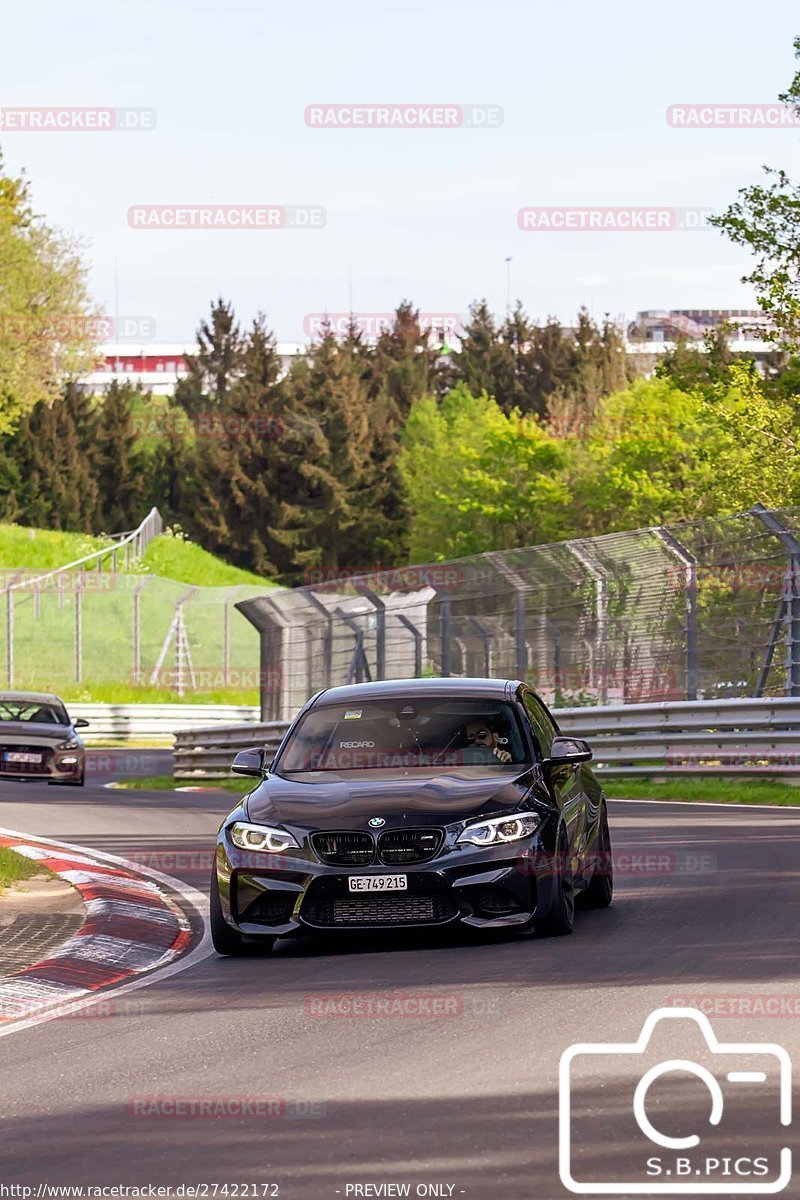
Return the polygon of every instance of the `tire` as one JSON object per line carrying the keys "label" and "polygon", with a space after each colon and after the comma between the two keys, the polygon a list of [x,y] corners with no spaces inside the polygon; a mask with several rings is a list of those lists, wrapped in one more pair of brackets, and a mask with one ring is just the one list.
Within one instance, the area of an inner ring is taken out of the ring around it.
{"label": "tire", "polygon": [[83,774],[77,779],[73,780],[47,781],[56,786],[60,786],[83,787],[85,784],[85,775]]}
{"label": "tire", "polygon": [[601,870],[595,869],[588,887],[578,897],[579,907],[586,909],[599,909],[608,907],[612,903],[613,891],[613,866],[611,852],[611,843],[606,804],[603,802],[601,807],[597,845],[597,856],[601,865]]}
{"label": "tire", "polygon": [[217,954],[224,956],[245,956],[261,953],[269,953],[276,940],[273,936],[249,940],[227,923],[222,913],[216,869],[212,872],[210,891],[210,923],[212,943]]}
{"label": "tire", "polygon": [[553,888],[554,893],[551,908],[545,917],[535,923],[535,936],[542,937],[564,936],[573,933],[575,913],[575,896],[572,872],[569,867],[568,841],[565,828],[562,826],[558,835]]}

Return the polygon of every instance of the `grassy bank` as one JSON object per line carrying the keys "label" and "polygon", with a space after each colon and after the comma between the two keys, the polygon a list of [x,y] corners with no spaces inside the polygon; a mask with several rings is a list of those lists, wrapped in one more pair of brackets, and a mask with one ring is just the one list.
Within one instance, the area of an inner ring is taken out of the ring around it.
{"label": "grassy bank", "polygon": [[5,847],[0,847],[0,894],[12,884],[45,872],[45,868],[37,861],[29,859]]}
{"label": "grassy bank", "polygon": [[660,782],[649,781],[644,778],[605,781],[606,794],[611,798],[671,800],[711,803],[800,806],[800,788],[780,781],[761,779],[683,778]]}
{"label": "grassy bank", "polygon": [[244,795],[251,787],[245,779],[227,778],[211,780],[197,779],[176,779],[170,775],[164,776],[138,777],[122,781],[116,784],[114,790],[152,790],[165,791],[187,786],[213,787],[239,795]]}

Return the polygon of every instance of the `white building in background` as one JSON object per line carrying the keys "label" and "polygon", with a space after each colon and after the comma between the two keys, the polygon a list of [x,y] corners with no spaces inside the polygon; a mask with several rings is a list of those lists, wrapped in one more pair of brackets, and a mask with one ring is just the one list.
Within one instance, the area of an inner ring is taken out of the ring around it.
{"label": "white building in background", "polygon": [[[640,362],[643,374],[652,370],[656,361],[674,347],[676,337],[681,336],[700,345],[706,333],[723,325],[727,326],[731,350],[749,355],[762,362],[775,348],[762,337],[770,328],[768,320],[760,310],[687,309],[683,310],[641,310],[626,327],[626,352]],[[143,339],[138,345],[132,341],[101,344],[96,369],[83,378],[83,387],[92,394],[102,393],[112,381],[129,382],[155,395],[172,396],[178,381],[187,374],[186,358],[196,351],[196,343],[156,343]],[[303,343],[278,343],[277,348],[285,373],[294,361],[306,353],[307,345]],[[457,345],[458,337],[454,334],[448,339]]]}
{"label": "white building in background", "polygon": [[[195,343],[160,343],[148,342],[141,345],[126,343],[107,343],[100,346],[98,359],[95,369],[81,380],[83,388],[91,394],[102,393],[112,381],[127,382],[155,395],[170,396],[174,393],[178,380],[187,375],[186,358],[197,350]],[[303,344],[278,343],[277,348],[285,372],[294,360],[306,351]]]}

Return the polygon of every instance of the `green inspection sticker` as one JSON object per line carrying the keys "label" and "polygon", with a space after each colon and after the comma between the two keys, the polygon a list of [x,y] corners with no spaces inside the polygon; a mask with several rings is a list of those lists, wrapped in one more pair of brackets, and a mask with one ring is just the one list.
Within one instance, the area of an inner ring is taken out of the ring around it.
{"label": "green inspection sticker", "polygon": [[362,717],[362,709],[347,709],[344,714],[344,720],[359,719]]}

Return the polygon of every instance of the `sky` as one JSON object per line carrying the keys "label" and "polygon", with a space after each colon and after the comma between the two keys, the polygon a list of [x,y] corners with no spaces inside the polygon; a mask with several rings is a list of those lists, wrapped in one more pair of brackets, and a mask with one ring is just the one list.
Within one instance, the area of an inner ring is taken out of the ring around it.
{"label": "sky", "polygon": [[[795,72],[792,41],[800,31],[798,4],[771,0],[756,6],[735,0],[648,5],[621,0],[489,4],[384,0],[372,3],[136,0],[34,0],[4,13],[0,108],[94,107],[155,110],[155,128],[143,131],[56,131],[0,128],[0,143],[7,170],[28,172],[38,213],[82,241],[93,298],[107,314],[144,318],[156,341],[188,341],[216,295],[231,300],[244,322],[262,310],[281,341],[304,341],[310,313],[388,313],[405,297],[426,313],[464,314],[478,296],[502,314],[509,293],[535,318],[571,319],[583,303],[597,316],[631,317],[641,308],[754,307],[753,291],[740,281],[750,257],[712,229],[522,230],[517,223],[520,208],[660,208],[720,211],[769,164],[800,175],[800,128],[672,128],[666,119],[669,105],[771,104]],[[309,127],[305,115],[308,105],[476,105],[502,109],[502,123],[487,127],[369,128]],[[306,206],[325,213],[325,225],[313,228],[131,228],[130,209],[173,206]]]}

